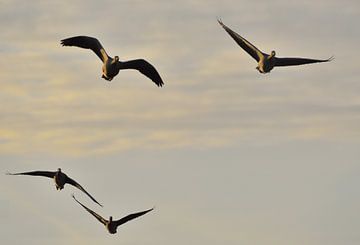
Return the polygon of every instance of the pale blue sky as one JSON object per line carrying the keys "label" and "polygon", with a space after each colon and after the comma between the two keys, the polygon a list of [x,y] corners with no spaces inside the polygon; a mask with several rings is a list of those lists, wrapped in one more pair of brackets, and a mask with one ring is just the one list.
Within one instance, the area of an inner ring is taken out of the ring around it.
{"label": "pale blue sky", "polygon": [[[314,245],[354,245],[360,243],[360,151],[360,88],[359,79],[360,3],[356,1],[246,1],[57,1],[2,1],[0,5],[1,54],[0,65],[0,159],[2,171],[55,170],[59,167],[82,184],[105,208],[96,207],[85,195],[68,185],[59,193],[50,179],[22,176],[3,176],[0,180],[0,235],[4,244],[116,244],[181,245],[185,244]],[[150,80],[134,71],[122,71],[110,84],[101,78],[101,64],[94,54],[85,50],[60,46],[60,39],[77,35],[88,35],[97,37],[111,56],[119,55],[120,59],[146,58],[157,68],[165,83],[164,88],[157,88]],[[255,70],[256,64],[228,35],[217,23],[218,18],[265,52],[276,51],[278,56],[299,56],[317,58],[336,57],[331,63],[285,68],[275,68],[270,74],[262,75]],[[71,199],[73,191],[78,199],[105,217],[119,218],[126,214],[156,206],[154,211],[119,228],[116,235],[109,235],[104,227]]]}

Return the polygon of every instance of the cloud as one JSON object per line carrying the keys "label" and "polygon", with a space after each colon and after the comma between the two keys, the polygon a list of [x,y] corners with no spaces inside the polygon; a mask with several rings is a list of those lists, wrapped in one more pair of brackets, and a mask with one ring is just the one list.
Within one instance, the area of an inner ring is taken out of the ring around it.
{"label": "cloud", "polygon": [[[278,0],[272,5],[255,4],[250,6],[265,19],[259,20],[251,11],[237,8],[230,9],[221,3],[210,1],[206,9],[202,1],[182,3],[180,9],[169,3],[153,4],[145,8],[142,1],[123,2],[110,10],[105,3],[90,2],[84,6],[81,2],[75,2],[70,10],[65,3],[16,4],[6,1],[2,7],[2,22],[11,21],[12,25],[3,24],[4,44],[0,63],[2,87],[0,94],[0,110],[1,152],[14,154],[24,152],[55,152],[61,154],[104,154],[132,149],[160,149],[194,147],[224,147],[244,140],[253,143],[266,140],[317,139],[330,140],[335,137],[357,140],[358,135],[350,133],[358,130],[356,113],[360,103],[356,92],[358,74],[352,48],[341,49],[341,53],[332,63],[299,68],[279,69],[263,77],[254,70],[256,63],[234,43],[215,21],[219,16],[235,30],[250,37],[265,51],[272,48],[281,50],[284,54],[327,55],[333,39],[324,43],[334,33],[325,30],[324,35],[314,41],[314,31],[310,29],[300,32],[304,25],[284,25],[281,19],[288,18],[288,11],[274,17],[272,10],[284,3]],[[99,37],[110,54],[126,59],[144,57],[156,66],[165,81],[165,87],[159,90],[146,78],[135,71],[122,71],[111,84],[101,80],[101,63],[93,53],[85,50],[60,47],[59,39],[78,34],[93,34]],[[321,6],[305,4],[285,4],[284,8],[290,10],[301,8],[297,14],[308,12],[311,18],[316,18],[313,7],[318,10]],[[349,10],[350,16],[342,18],[335,28],[339,28],[353,18],[354,11]],[[16,20],[10,16],[11,11],[22,17]],[[278,32],[274,22],[282,25],[283,31]],[[236,1],[226,1],[227,5],[238,6]],[[155,11],[161,18],[152,18]],[[101,18],[109,10],[108,18]],[[333,37],[341,41],[343,37]],[[343,79],[344,72],[349,75]]]}

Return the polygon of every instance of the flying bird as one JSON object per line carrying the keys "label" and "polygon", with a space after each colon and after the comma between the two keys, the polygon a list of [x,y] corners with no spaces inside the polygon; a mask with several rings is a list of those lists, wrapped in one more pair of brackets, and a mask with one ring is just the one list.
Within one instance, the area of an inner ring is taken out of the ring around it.
{"label": "flying bird", "polygon": [[109,217],[109,220],[104,219],[104,218],[84,205],[76,199],[74,195],[72,195],[72,196],[77,203],[78,203],[91,214],[99,221],[105,226],[109,233],[114,234],[117,232],[117,227],[131,220],[141,216],[153,210],[155,208],[153,208],[143,211],[131,214],[128,215],[118,220],[113,220],[112,216]]}
{"label": "flying bird", "polygon": [[129,69],[133,69],[137,70],[152,80],[157,86],[162,87],[164,83],[156,69],[150,63],[143,59],[138,59],[126,61],[120,61],[118,56],[111,57],[107,54],[105,50],[101,44],[96,38],[85,36],[77,36],[68,38],[61,40],[62,46],[74,46],[87,49],[91,49],[101,60],[103,62],[102,71],[103,72],[102,76],[105,80],[110,81],[118,74],[120,70]]}
{"label": "flying bird", "polygon": [[65,184],[69,184],[74,186],[79,189],[87,195],[96,203],[101,206],[102,206],[99,202],[94,199],[81,185],[74,180],[69,177],[64,173],[61,170],[59,167],[57,171],[36,171],[17,173],[7,173],[7,175],[21,175],[40,176],[52,178],[54,179],[56,187],[57,190],[61,190],[63,189]]}
{"label": "flying bird", "polygon": [[258,62],[258,66],[255,68],[261,73],[269,73],[274,67],[279,66],[293,66],[314,63],[328,62],[332,60],[333,56],[327,59],[319,59],[299,58],[295,57],[289,58],[283,58],[275,57],[276,53],[272,50],[270,55],[262,52],[252,44],[244,38],[232,30],[228,27],[220,20],[218,20],[219,23],[225,30],[235,41],[239,46]]}

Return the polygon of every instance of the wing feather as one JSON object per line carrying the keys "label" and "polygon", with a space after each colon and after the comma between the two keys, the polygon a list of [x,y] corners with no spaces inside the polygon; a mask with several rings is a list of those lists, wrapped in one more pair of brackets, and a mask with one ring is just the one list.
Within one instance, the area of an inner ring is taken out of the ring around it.
{"label": "wing feather", "polygon": [[121,62],[119,62],[119,68],[122,69],[135,69],[137,70],[144,75],[152,80],[158,87],[162,87],[164,83],[163,82],[159,74],[155,68],[155,67],[145,60],[143,59],[134,59],[136,60],[132,60]]}
{"label": "wing feather", "polygon": [[74,180],[67,176],[66,180],[66,184],[67,183],[74,186],[83,192],[89,197],[96,203],[102,207],[102,206],[99,202],[95,200],[95,198],[90,195],[81,185]]}
{"label": "wing feather", "polygon": [[329,62],[330,61],[334,58],[332,57],[331,57],[327,59],[322,59],[324,60],[318,59],[300,58],[281,58],[275,57],[274,60],[274,66],[292,66],[308,64],[313,63]]}
{"label": "wing feather", "polygon": [[74,37],[73,37],[61,40],[61,45],[64,46],[74,46],[87,49],[91,49],[104,63],[108,57],[108,56],[105,50],[101,44],[96,38],[85,36],[76,36]]}
{"label": "wing feather", "polygon": [[116,221],[114,221],[117,226],[118,226],[125,223],[129,221],[145,214],[153,210],[155,208],[153,208],[143,211],[131,214],[124,217]]}
{"label": "wing feather", "polygon": [[235,41],[239,46],[243,49],[251,56],[257,61],[259,61],[261,56],[263,56],[263,54],[261,51],[248,41],[237,33],[232,30],[224,24],[223,23],[221,20],[218,20],[219,23],[225,30]]}
{"label": "wing feather", "polygon": [[98,220],[103,224],[106,225],[108,221],[98,214],[90,209],[84,205],[79,201],[76,199],[74,195],[72,195],[73,199],[85,209],[91,214]]}
{"label": "wing feather", "polygon": [[7,175],[24,175],[37,176],[41,176],[45,177],[54,178],[54,177],[56,173],[57,172],[45,171],[31,171],[29,172],[13,173],[7,173]]}

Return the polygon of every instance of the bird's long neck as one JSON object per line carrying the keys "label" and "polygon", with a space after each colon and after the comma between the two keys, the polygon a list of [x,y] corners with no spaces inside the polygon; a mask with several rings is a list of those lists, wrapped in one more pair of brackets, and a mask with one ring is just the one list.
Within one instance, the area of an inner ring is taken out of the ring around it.
{"label": "bird's long neck", "polygon": [[118,63],[119,61],[119,57],[117,56],[115,56],[114,59],[112,59],[111,63],[114,64]]}

